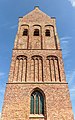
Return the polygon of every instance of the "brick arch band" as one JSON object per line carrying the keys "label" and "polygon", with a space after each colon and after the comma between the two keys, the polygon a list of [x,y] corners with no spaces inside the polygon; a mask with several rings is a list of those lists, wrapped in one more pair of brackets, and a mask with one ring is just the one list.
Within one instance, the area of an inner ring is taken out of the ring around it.
{"label": "brick arch band", "polygon": [[[27,71],[28,67],[27,69],[28,64],[27,61],[27,56],[22,55],[18,55],[20,56],[17,56],[15,61],[13,75],[13,81],[22,82],[26,82],[27,80],[27,73],[28,75]],[[35,56],[32,56],[30,62],[31,60],[30,65],[31,66],[30,69],[31,73],[30,74],[30,82],[44,82],[43,71],[44,67],[43,64],[43,60],[42,56],[37,55],[33,55]],[[47,75],[45,76],[48,76],[48,80],[46,81],[53,82],[59,82],[57,81],[61,82],[60,74],[59,63],[58,58],[57,56],[49,55],[51,56],[47,56],[46,58],[46,62],[47,66],[46,67],[47,71],[46,69]]]}

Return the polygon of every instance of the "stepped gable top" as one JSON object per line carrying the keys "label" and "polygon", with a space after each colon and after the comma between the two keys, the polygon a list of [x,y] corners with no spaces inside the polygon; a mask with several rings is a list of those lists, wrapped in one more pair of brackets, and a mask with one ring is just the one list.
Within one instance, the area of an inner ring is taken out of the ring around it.
{"label": "stepped gable top", "polygon": [[50,21],[50,25],[52,23],[53,25],[55,18],[52,18],[40,10],[38,6],[36,6],[33,11],[32,11],[21,18],[20,17],[21,22],[29,23],[32,22],[42,23],[40,22],[45,23],[49,23]]}

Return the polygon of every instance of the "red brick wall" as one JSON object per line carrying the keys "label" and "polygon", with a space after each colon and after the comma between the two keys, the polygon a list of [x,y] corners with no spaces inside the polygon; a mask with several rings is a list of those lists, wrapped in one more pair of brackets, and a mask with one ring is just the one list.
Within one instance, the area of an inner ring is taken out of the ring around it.
{"label": "red brick wall", "polygon": [[[14,47],[10,69],[8,82],[5,93],[4,102],[2,112],[2,120],[51,120],[74,120],[72,110],[69,93],[68,86],[66,82],[65,74],[64,71],[64,67],[62,57],[62,50],[61,52],[58,36],[56,31],[55,18],[51,18],[37,8],[36,7],[33,11],[22,18],[19,19],[19,23],[18,30],[15,41],[14,46]],[[45,96],[44,99],[45,103],[44,110],[44,116],[40,115],[34,115],[34,118],[30,113],[30,100],[31,92],[36,88],[38,88],[38,90],[42,90]],[[34,30],[35,28],[39,29],[40,35],[38,36],[34,36]],[[50,36],[45,36],[45,32],[46,28],[50,30]],[[23,33],[24,29],[28,29],[28,36],[23,36]]]}

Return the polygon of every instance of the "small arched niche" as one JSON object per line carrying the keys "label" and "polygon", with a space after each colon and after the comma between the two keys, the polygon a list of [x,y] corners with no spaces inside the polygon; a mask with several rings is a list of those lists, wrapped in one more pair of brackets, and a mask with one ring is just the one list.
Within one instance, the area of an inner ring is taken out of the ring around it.
{"label": "small arched niche", "polygon": [[32,49],[41,49],[42,47],[41,32],[41,26],[36,24],[37,25],[33,25],[32,30],[31,34],[32,32],[32,38],[31,45]]}
{"label": "small arched niche", "polygon": [[41,34],[41,26],[39,25],[33,25],[33,36],[40,36]]}
{"label": "small arched niche", "polygon": [[52,25],[45,25],[45,36],[51,36],[49,37],[53,36],[54,32],[53,34],[54,30],[54,26]]}

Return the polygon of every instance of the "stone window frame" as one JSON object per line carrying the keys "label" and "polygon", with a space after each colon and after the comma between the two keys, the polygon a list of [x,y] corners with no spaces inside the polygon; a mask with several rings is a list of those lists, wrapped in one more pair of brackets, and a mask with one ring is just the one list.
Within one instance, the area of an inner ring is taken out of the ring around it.
{"label": "stone window frame", "polygon": [[[31,92],[30,97],[30,116],[28,117],[33,118],[44,118],[46,114],[46,108],[45,110],[46,106],[46,101],[45,94],[41,89],[37,87],[38,88],[34,88]],[[38,113],[34,112],[36,113],[31,113],[31,97],[36,91],[40,93],[42,95],[43,99],[43,110],[41,114],[40,112]]]}

